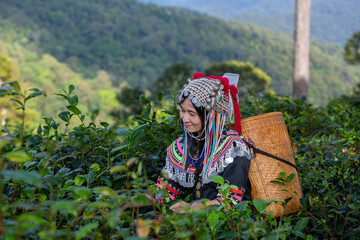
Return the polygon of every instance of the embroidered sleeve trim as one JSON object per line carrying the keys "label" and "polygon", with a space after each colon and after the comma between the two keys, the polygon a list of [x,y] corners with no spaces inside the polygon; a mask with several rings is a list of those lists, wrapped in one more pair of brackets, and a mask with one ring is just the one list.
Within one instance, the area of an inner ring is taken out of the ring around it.
{"label": "embroidered sleeve trim", "polygon": [[[228,196],[228,201],[230,205],[228,206],[232,208],[243,200],[244,192],[245,194],[245,189],[243,188],[239,189],[235,189],[231,188],[230,190],[230,194]],[[227,199],[223,196],[222,196],[221,192],[218,192],[218,197],[216,198],[221,204],[222,205],[224,204],[224,200]]]}

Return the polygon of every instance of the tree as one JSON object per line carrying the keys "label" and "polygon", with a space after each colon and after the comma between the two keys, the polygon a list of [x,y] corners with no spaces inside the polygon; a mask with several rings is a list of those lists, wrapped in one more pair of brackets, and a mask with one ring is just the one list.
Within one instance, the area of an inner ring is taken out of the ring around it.
{"label": "tree", "polygon": [[235,60],[226,62],[216,63],[210,66],[204,71],[206,76],[214,75],[221,76],[225,73],[236,73],[240,75],[238,85],[239,93],[245,93],[249,90],[254,91],[269,91],[268,87],[271,82],[271,77],[266,74],[265,72],[260,69],[255,67],[252,63],[248,62],[241,62]]}
{"label": "tree", "polygon": [[120,87],[120,91],[117,95],[116,98],[120,104],[121,105],[119,109],[115,109],[109,114],[114,118],[123,120],[132,115],[142,114],[141,113],[145,108],[144,104],[139,100],[141,97],[141,95],[145,95],[144,91],[137,87],[133,87],[128,84],[129,83],[124,82]]}
{"label": "tree", "polygon": [[192,76],[193,70],[192,66],[187,62],[181,62],[172,65],[166,68],[161,76],[156,79],[155,85],[157,90],[178,90],[186,83],[186,79]]}
{"label": "tree", "polygon": [[296,0],[295,18],[294,35],[294,50],[293,73],[293,99],[299,99],[304,96],[308,99],[308,87],[310,79],[310,20],[310,10],[311,0]]}
{"label": "tree", "polygon": [[344,58],[347,63],[352,64],[360,64],[360,30],[359,32],[355,32],[350,39],[347,40],[344,50]]}

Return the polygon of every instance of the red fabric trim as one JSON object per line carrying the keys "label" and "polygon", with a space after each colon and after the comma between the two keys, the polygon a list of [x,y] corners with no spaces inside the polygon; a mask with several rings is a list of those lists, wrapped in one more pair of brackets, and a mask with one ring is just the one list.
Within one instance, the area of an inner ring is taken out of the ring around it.
{"label": "red fabric trim", "polygon": [[230,93],[232,97],[234,106],[235,125],[235,127],[236,131],[242,135],[241,117],[241,115],[240,108],[238,104],[236,95],[237,93],[237,88],[233,85],[231,85],[231,89]]}
{"label": "red fabric trim", "polygon": [[171,192],[174,194],[179,195],[179,192],[172,188],[168,185],[164,186]]}
{"label": "red fabric trim", "polygon": [[167,185],[166,181],[165,183],[161,178],[156,179],[161,183],[163,183]]}
{"label": "red fabric trim", "polygon": [[160,183],[164,183],[165,187],[171,192],[174,194],[179,195],[179,192],[169,186],[168,183],[164,182],[161,178],[158,178],[158,180]]}
{"label": "red fabric trim", "polygon": [[230,188],[230,191],[234,193],[238,193],[239,194],[244,195],[244,191],[242,190]]}

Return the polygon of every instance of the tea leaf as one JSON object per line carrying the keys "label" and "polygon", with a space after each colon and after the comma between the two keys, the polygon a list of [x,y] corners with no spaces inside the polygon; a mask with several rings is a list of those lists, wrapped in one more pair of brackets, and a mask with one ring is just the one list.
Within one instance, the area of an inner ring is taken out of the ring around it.
{"label": "tea leaf", "polygon": [[67,108],[67,109],[72,112],[76,114],[76,115],[80,115],[81,114],[80,110],[76,107],[72,105],[69,105],[65,107]]}
{"label": "tea leaf", "polygon": [[209,180],[218,184],[222,185],[226,182],[224,180],[221,176],[215,175],[217,176],[211,176],[208,178]]}
{"label": "tea leaf", "polygon": [[96,222],[94,223],[90,223],[80,228],[75,234],[75,239],[78,240],[82,239],[87,238],[87,234],[92,232],[94,229],[98,228],[99,224]]}
{"label": "tea leaf", "polygon": [[296,224],[294,229],[297,231],[301,232],[307,225],[309,221],[309,219],[307,218],[303,218],[299,220]]}
{"label": "tea leaf", "polygon": [[291,181],[295,176],[295,174],[293,173],[291,174],[290,174],[286,180],[286,183],[290,183]]}
{"label": "tea leaf", "polygon": [[24,163],[30,161],[31,159],[25,152],[19,151],[15,151],[17,152],[11,152],[6,154],[5,157],[6,158],[11,162],[18,163]]}
{"label": "tea leaf", "polygon": [[256,209],[261,213],[263,213],[265,210],[267,206],[266,202],[264,201],[266,200],[261,199],[259,200],[253,200],[253,203]]}
{"label": "tea leaf", "polygon": [[82,175],[77,175],[75,178],[75,185],[77,186],[81,186],[85,181],[86,180],[86,176]]}

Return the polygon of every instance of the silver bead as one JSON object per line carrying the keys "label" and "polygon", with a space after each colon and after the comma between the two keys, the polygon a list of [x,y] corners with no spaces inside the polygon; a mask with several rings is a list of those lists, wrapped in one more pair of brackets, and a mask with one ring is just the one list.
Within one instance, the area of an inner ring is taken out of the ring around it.
{"label": "silver bead", "polygon": [[207,111],[211,111],[211,109],[212,109],[210,105],[206,105],[206,107],[205,107]]}
{"label": "silver bead", "polygon": [[212,101],[212,99],[211,98],[207,98],[206,101],[206,102],[210,104]]}
{"label": "silver bead", "polygon": [[189,83],[193,80],[190,78],[187,79],[188,83]]}
{"label": "silver bead", "polygon": [[214,92],[210,92],[210,94],[208,94],[212,97],[215,97],[216,95],[216,93]]}
{"label": "silver bead", "polygon": [[213,89],[215,92],[219,91],[219,87],[218,86],[214,86]]}
{"label": "silver bead", "polygon": [[220,88],[220,90],[224,89],[224,87],[221,83]]}
{"label": "silver bead", "polygon": [[186,89],[183,94],[184,94],[185,98],[186,97],[189,95],[189,91]]}
{"label": "silver bead", "polygon": [[221,82],[218,78],[215,83],[217,83],[215,84],[219,86],[221,83]]}

